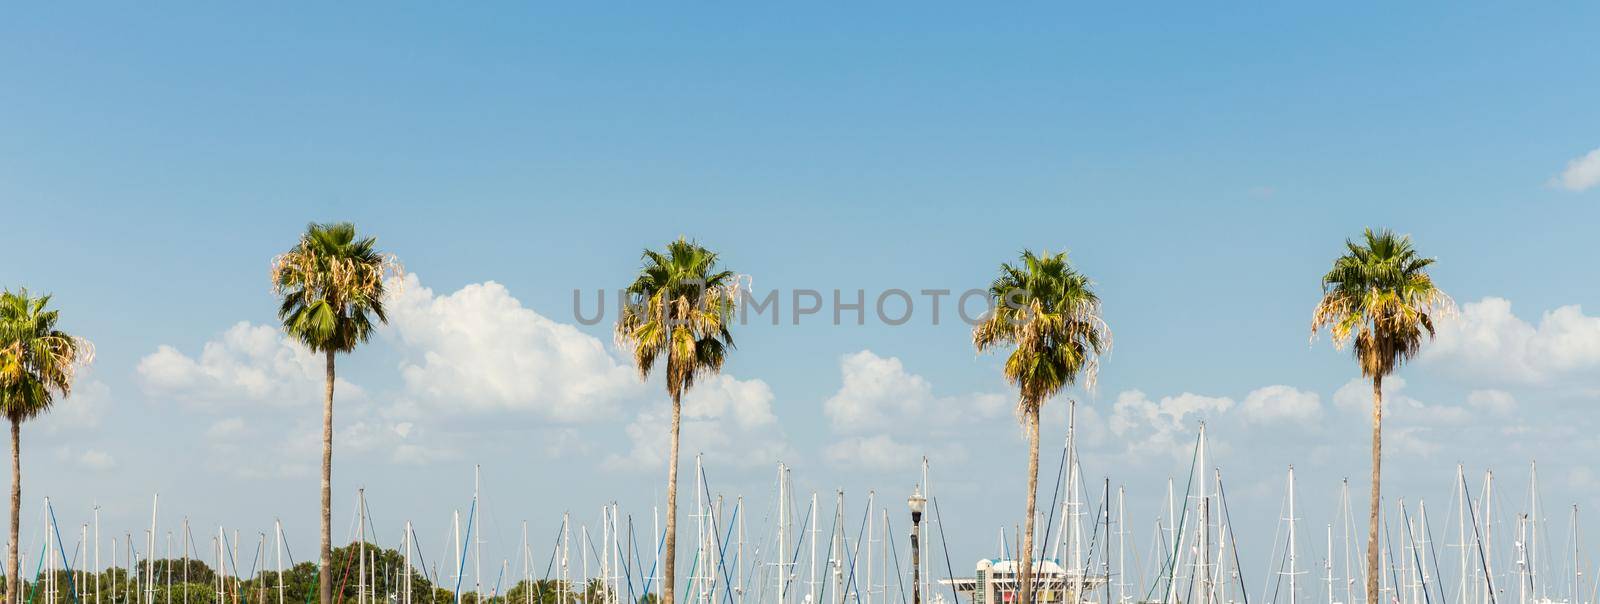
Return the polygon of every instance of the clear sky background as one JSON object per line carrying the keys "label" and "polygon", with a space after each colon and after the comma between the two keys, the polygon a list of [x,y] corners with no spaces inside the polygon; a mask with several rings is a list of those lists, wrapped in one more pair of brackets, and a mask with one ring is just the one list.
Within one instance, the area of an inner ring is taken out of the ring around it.
{"label": "clear sky background", "polygon": [[[410,277],[381,336],[342,362],[335,478],[336,541],[344,538],[356,487],[365,486],[388,546],[410,518],[437,557],[454,511],[470,504],[473,464],[483,465],[487,567],[515,556],[518,522],[544,541],[567,511],[593,525],[601,503],[617,499],[642,527],[660,493],[663,394],[658,381],[639,384],[603,326],[576,325],[572,291],[624,286],[643,249],[685,234],[715,249],[759,290],[980,287],[1022,248],[1063,249],[1096,281],[1117,340],[1094,392],[1077,391],[1086,479],[1127,486],[1132,528],[1143,556],[1171,474],[1185,478],[1194,429],[1205,418],[1235,511],[1251,590],[1265,577],[1287,466],[1299,467],[1304,560],[1317,560],[1342,476],[1352,477],[1352,500],[1365,501],[1367,391],[1348,355],[1305,336],[1320,277],[1347,237],[1370,225],[1411,233],[1462,310],[1420,360],[1393,379],[1385,493],[1433,503],[1439,529],[1459,461],[1474,484],[1495,468],[1503,531],[1528,504],[1528,463],[1539,460],[1551,548],[1561,552],[1569,505],[1591,506],[1600,489],[1594,404],[1600,397],[1600,299],[1593,232],[1600,219],[1600,5],[1577,3],[1272,6],[1156,5],[512,6],[42,7],[14,6],[0,25],[0,283],[54,293],[66,328],[93,339],[99,356],[74,398],[24,430],[24,542],[38,543],[37,502],[50,495],[69,526],[102,504],[105,534],[144,530],[152,494],[161,493],[163,533],[186,514],[201,535],[220,524],[254,534],[281,516],[299,560],[315,546],[320,365],[276,332],[266,268],[310,221],[351,220],[402,259]],[[801,491],[845,489],[853,511],[875,487],[903,527],[903,503],[927,454],[958,570],[995,553],[996,530],[1020,521],[1026,451],[995,356],[975,356],[966,327],[948,315],[935,327],[921,308],[910,325],[828,326],[830,317],[742,328],[726,374],[691,400],[684,458],[703,450],[713,491],[748,496],[751,522],[771,507],[775,463],[791,462]],[[1044,429],[1046,490],[1066,431],[1061,399]]]}

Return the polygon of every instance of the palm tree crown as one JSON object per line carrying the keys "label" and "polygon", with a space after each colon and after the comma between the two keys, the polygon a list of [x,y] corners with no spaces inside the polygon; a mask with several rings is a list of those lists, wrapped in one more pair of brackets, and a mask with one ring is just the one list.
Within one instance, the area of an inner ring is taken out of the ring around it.
{"label": "palm tree crown", "polygon": [[376,238],[357,238],[355,227],[349,223],[310,224],[298,243],[287,252],[273,259],[271,274],[274,289],[282,298],[278,314],[287,332],[316,352],[349,352],[369,338],[374,328],[373,317],[384,323],[387,319],[383,304],[386,278],[401,272],[397,260],[376,250]]}
{"label": "palm tree crown", "polygon": [[47,309],[52,296],[33,297],[24,289],[15,293],[7,291],[0,295],[0,410],[10,421],[21,422],[34,418],[48,411],[58,397],[70,396],[75,371],[92,359],[92,347],[88,342],[57,329],[59,311]]}
{"label": "palm tree crown", "polygon": [[1067,386],[1075,384],[1081,374],[1092,387],[1096,376],[1099,357],[1111,348],[1111,332],[1100,316],[1100,302],[1087,277],[1072,267],[1065,252],[1055,254],[1024,251],[1018,264],[1004,263],[989,289],[995,307],[973,331],[973,344],[980,353],[1008,345],[1015,346],[1004,366],[1005,379],[1020,389],[1019,414],[1037,407]]}
{"label": "palm tree crown", "polygon": [[717,268],[717,254],[693,242],[681,238],[668,244],[665,253],[645,249],[640,273],[626,291],[628,299],[615,329],[617,339],[632,349],[635,363],[642,379],[648,376],[660,356],[666,355],[665,373],[668,392],[675,400],[691,388],[699,375],[719,372],[726,354],[734,345],[728,326],[737,298],[737,279],[735,273]]}
{"label": "palm tree crown", "polygon": [[1408,236],[1400,236],[1387,229],[1377,232],[1366,228],[1362,241],[1346,240],[1347,252],[1335,260],[1333,266],[1322,278],[1323,296],[1315,309],[1312,324],[1312,337],[1326,327],[1336,346],[1341,348],[1353,341],[1355,355],[1365,378],[1387,376],[1419,352],[1425,334],[1430,338],[1434,333],[1434,314],[1450,312],[1451,300],[1436,286],[1426,270],[1436,259],[1419,256]]}

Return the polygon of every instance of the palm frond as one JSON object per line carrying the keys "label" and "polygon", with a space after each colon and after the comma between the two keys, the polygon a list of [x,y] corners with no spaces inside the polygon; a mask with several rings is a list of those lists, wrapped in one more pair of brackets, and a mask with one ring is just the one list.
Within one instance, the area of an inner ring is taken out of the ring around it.
{"label": "palm frond", "polygon": [[992,308],[972,330],[973,346],[980,354],[1002,348],[1011,348],[1003,369],[1006,380],[1019,389],[1018,413],[1021,418],[1069,386],[1082,382],[1090,389],[1094,388],[1101,356],[1109,353],[1112,343],[1111,329],[1101,316],[1101,305],[1089,279],[1072,267],[1065,252],[1053,254],[1024,250],[1016,263],[1003,263],[988,290]]}
{"label": "palm frond", "polygon": [[1323,295],[1313,310],[1310,334],[1312,342],[1321,331],[1327,331],[1336,348],[1351,346],[1365,377],[1380,377],[1389,374],[1419,353],[1423,339],[1434,335],[1434,318],[1454,313],[1454,303],[1433,281],[1425,270],[1437,260],[1419,255],[1409,236],[1396,235],[1393,231],[1365,229],[1360,241],[1352,239],[1345,242],[1346,253],[1335,259],[1331,268],[1321,279]]}
{"label": "palm frond", "polygon": [[26,421],[50,410],[57,399],[69,397],[78,371],[93,362],[94,348],[91,342],[58,329],[59,312],[48,308],[51,296],[33,297],[23,288],[17,292],[6,291],[0,294],[0,412],[13,421]]}
{"label": "palm frond", "polygon": [[717,268],[718,255],[694,242],[680,238],[671,242],[661,251],[647,249],[642,252],[639,273],[625,290],[626,300],[613,332],[618,347],[631,350],[641,379],[647,378],[660,359],[665,356],[665,378],[670,395],[676,399],[692,387],[697,378],[719,372],[727,354],[734,346],[729,324],[737,307],[740,293],[739,274]]}
{"label": "palm frond", "polygon": [[373,317],[381,324],[388,320],[384,304],[387,284],[401,284],[404,270],[395,257],[378,251],[375,238],[358,238],[355,228],[351,223],[318,224],[312,223],[291,250],[272,259],[270,274],[274,292],[281,297],[278,316],[287,333],[315,351],[347,352],[369,339],[375,327]]}

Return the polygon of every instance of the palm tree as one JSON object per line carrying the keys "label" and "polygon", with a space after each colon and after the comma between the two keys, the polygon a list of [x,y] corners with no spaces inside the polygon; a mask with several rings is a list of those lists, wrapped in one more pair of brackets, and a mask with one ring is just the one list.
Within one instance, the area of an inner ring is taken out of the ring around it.
{"label": "palm tree", "polygon": [[[47,310],[51,296],[31,297],[25,288],[15,293],[8,291],[0,294],[0,409],[10,422],[13,478],[11,493],[10,535],[6,565],[6,578],[19,577],[18,558],[21,494],[20,435],[21,423],[50,411],[58,396],[64,398],[70,395],[76,370],[92,360],[92,345],[87,341],[58,330],[59,311]],[[7,580],[6,585],[6,603],[19,603],[21,581]]]}
{"label": "palm tree", "polygon": [[385,280],[401,271],[395,259],[377,250],[375,237],[358,238],[355,227],[350,223],[314,224],[309,225],[297,244],[272,261],[271,278],[274,290],[281,298],[278,315],[287,334],[325,357],[325,384],[323,406],[323,451],[321,485],[321,537],[319,591],[321,604],[332,604],[331,547],[331,483],[335,370],[335,353],[347,353],[368,339],[374,328],[373,318],[386,323],[384,306]]}
{"label": "palm tree", "polygon": [[1382,380],[1419,352],[1425,334],[1431,339],[1434,333],[1433,314],[1450,312],[1452,305],[1448,297],[1436,286],[1426,270],[1436,260],[1419,256],[1408,236],[1399,236],[1386,229],[1378,233],[1366,228],[1362,241],[1346,240],[1346,253],[1334,260],[1333,266],[1322,278],[1323,295],[1312,316],[1312,337],[1326,327],[1339,350],[1353,340],[1353,351],[1363,376],[1371,380],[1373,392],[1371,458],[1372,463],[1367,554],[1366,593],[1369,601],[1378,592],[1379,564],[1378,534],[1380,503]]}
{"label": "palm tree", "polygon": [[666,385],[672,406],[662,589],[662,604],[672,604],[674,596],[677,480],[682,398],[699,377],[719,372],[728,351],[735,347],[728,326],[737,297],[737,278],[733,272],[717,269],[718,254],[683,238],[667,244],[665,252],[644,250],[640,272],[625,292],[628,298],[614,331],[619,343],[632,349],[634,362],[643,380],[664,355]]}
{"label": "palm tree", "polygon": [[973,344],[980,353],[1004,346],[1013,347],[1002,370],[1007,381],[1020,389],[1017,412],[1029,439],[1026,516],[1019,564],[1020,604],[1029,604],[1033,597],[1031,580],[1039,455],[1040,410],[1047,401],[1083,376],[1092,388],[1101,355],[1110,351],[1111,332],[1101,317],[1101,305],[1089,279],[1071,266],[1065,252],[1036,254],[1025,249],[1018,265],[1005,262],[988,290],[993,308],[973,330]]}

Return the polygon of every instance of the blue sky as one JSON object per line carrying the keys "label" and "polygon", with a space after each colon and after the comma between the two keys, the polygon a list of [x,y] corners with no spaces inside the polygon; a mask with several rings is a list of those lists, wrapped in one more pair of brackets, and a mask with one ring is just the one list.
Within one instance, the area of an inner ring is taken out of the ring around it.
{"label": "blue sky", "polygon": [[[300,553],[314,544],[315,380],[273,333],[266,265],[311,220],[352,220],[402,259],[410,276],[405,319],[340,365],[354,395],[342,402],[336,510],[363,484],[389,522],[409,517],[442,539],[450,510],[466,505],[472,463],[483,463],[498,549],[523,518],[543,535],[565,509],[585,514],[612,498],[645,515],[661,470],[645,455],[660,388],[622,377],[607,328],[574,325],[571,292],[625,284],[641,249],[686,234],[716,249],[760,290],[979,287],[1022,248],[1064,249],[1097,281],[1117,343],[1085,405],[1085,474],[1127,485],[1143,524],[1182,463],[1169,449],[1209,416],[1221,464],[1245,507],[1272,518],[1286,465],[1298,463],[1309,528],[1326,523],[1339,476],[1365,477],[1363,417],[1338,403],[1356,367],[1324,341],[1308,348],[1305,334],[1320,275],[1346,238],[1369,226],[1393,226],[1440,260],[1435,276],[1464,309],[1434,351],[1401,373],[1408,409],[1393,413],[1389,493],[1448,500],[1455,461],[1475,476],[1491,465],[1520,494],[1530,458],[1539,457],[1553,509],[1600,494],[1600,480],[1582,463],[1599,449],[1591,407],[1600,391],[1600,324],[1591,232],[1600,219],[1600,141],[1600,53],[1592,52],[1600,9],[1587,3],[1359,5],[1289,7],[972,5],[596,7],[366,5],[337,7],[18,7],[0,25],[0,242],[0,285],[53,292],[68,327],[95,340],[99,357],[79,397],[25,436],[26,501],[49,495],[74,519],[99,500],[111,525],[141,528],[151,493],[161,491],[166,517],[261,531],[280,515]],[[803,489],[877,489],[896,502],[918,477],[905,463],[845,468],[829,458],[868,446],[934,457],[958,561],[992,553],[995,530],[1018,516],[1024,450],[994,358],[973,355],[964,325],[837,326],[812,323],[742,328],[726,384],[703,402],[708,471],[725,491],[770,500],[772,464],[783,456]],[[1257,538],[1245,555],[1266,559],[1269,521],[1238,529]],[[1065,430],[1058,415],[1044,439],[1058,444]]]}

